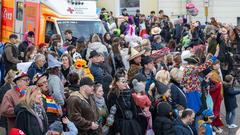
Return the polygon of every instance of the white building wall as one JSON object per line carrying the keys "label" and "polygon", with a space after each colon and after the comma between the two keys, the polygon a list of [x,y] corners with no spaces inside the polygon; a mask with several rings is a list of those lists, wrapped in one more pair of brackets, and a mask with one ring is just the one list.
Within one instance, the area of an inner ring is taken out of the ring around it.
{"label": "white building wall", "polygon": [[[214,17],[219,21],[225,23],[230,23],[234,25],[238,24],[237,23],[237,17],[240,17],[240,0],[209,0],[209,11],[208,22],[210,17]],[[166,14],[170,16],[171,18],[175,18],[174,17],[173,15],[182,14],[186,14],[185,5],[186,0],[158,0],[158,9],[163,9],[165,13]],[[204,13],[204,1],[206,0],[192,0],[192,1],[196,6],[199,10],[199,12],[198,16],[194,17],[192,17],[192,20],[198,20],[204,23],[206,19]]]}

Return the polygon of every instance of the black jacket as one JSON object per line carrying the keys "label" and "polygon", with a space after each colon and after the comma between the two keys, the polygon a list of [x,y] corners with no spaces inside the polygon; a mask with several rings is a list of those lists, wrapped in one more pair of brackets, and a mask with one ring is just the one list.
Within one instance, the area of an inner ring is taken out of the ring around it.
{"label": "black jacket", "polygon": [[174,128],[174,124],[172,120],[166,117],[156,117],[156,119],[154,121],[153,125],[153,129],[155,133],[155,135],[175,135]]}
{"label": "black jacket", "polygon": [[[18,52],[19,50],[18,54],[19,52],[19,60],[25,61],[24,60],[26,59],[24,57],[26,53],[28,46],[28,42],[27,41],[23,41],[18,47]],[[25,54],[23,55],[20,54]]]}
{"label": "black jacket", "polygon": [[229,112],[233,111],[234,109],[238,107],[237,102],[236,95],[239,94],[240,94],[240,91],[235,91],[233,87],[232,86],[228,84],[224,84],[224,100],[226,111]]}
{"label": "black jacket", "polygon": [[43,113],[43,117],[44,117],[42,121],[43,129],[40,128],[40,125],[37,117],[36,114],[32,113],[34,112],[26,108],[26,106],[20,103],[15,107],[14,111],[17,117],[16,118],[16,122],[15,127],[22,130],[26,135],[43,135],[47,132],[48,128],[47,117],[45,113]]}
{"label": "black jacket", "polygon": [[[6,74],[10,69],[17,70],[17,63],[21,62],[20,61],[19,59],[18,61],[18,48],[16,47],[17,46],[11,43],[6,43],[4,50],[3,56],[4,66],[5,64]],[[10,50],[11,48],[11,52]]]}
{"label": "black jacket", "polygon": [[190,127],[184,124],[180,119],[176,119],[174,122],[175,124],[174,128],[175,132],[175,135],[194,135]]}
{"label": "black jacket", "polygon": [[[187,106],[187,101],[186,97],[184,93],[179,87],[172,83],[171,85],[170,83],[171,93],[171,97],[174,103],[182,106],[186,108]],[[173,108],[175,108],[174,105]]]}

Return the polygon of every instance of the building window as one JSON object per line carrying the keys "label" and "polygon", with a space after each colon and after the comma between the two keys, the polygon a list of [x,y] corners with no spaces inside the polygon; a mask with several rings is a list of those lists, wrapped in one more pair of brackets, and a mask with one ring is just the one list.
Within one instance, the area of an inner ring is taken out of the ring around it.
{"label": "building window", "polygon": [[49,43],[50,39],[53,34],[57,34],[56,28],[54,23],[50,21],[48,21],[46,22],[45,37],[45,43]]}
{"label": "building window", "polygon": [[16,10],[17,8],[16,13],[16,19],[20,21],[24,20],[23,19],[23,2],[17,2],[16,6],[17,6]]}
{"label": "building window", "polygon": [[237,26],[240,26],[240,17],[237,17]]}
{"label": "building window", "polygon": [[120,4],[121,8],[130,8],[139,7],[140,5],[140,0],[120,0]]}
{"label": "building window", "polygon": [[120,14],[122,10],[122,9],[126,8],[128,11],[128,13],[133,15],[134,14],[135,14],[136,9],[139,9],[140,5],[140,0],[120,0]]}

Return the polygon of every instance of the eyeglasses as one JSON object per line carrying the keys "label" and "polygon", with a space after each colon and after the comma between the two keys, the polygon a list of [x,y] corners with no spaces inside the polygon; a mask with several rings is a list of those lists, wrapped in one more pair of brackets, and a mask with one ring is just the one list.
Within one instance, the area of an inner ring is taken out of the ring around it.
{"label": "eyeglasses", "polygon": [[29,79],[20,79],[26,82],[29,82]]}

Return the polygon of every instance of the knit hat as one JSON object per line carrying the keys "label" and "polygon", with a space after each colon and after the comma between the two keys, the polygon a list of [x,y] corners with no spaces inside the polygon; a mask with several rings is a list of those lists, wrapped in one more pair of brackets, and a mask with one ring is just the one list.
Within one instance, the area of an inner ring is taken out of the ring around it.
{"label": "knit hat", "polygon": [[9,135],[27,135],[21,130],[16,128],[12,128],[9,133]]}
{"label": "knit hat", "polygon": [[93,80],[91,78],[87,77],[83,78],[80,80],[79,88],[80,87],[86,85],[93,86],[94,84]]}
{"label": "knit hat", "polygon": [[132,82],[133,88],[135,91],[139,93],[140,92],[144,92],[145,90],[145,83],[142,83],[146,81],[146,77],[142,74],[138,74],[140,73],[136,74],[133,78]]}
{"label": "knit hat", "polygon": [[24,72],[21,71],[17,71],[15,76],[13,80],[13,82],[15,82],[20,79],[20,78],[25,77],[27,76],[28,78],[28,74]]}
{"label": "knit hat", "polygon": [[144,56],[142,59],[141,63],[142,65],[143,66],[154,61],[153,60],[150,56]]}
{"label": "knit hat", "polygon": [[55,131],[61,133],[63,132],[63,126],[61,122],[60,121],[56,121],[50,125],[49,128],[50,131]]}
{"label": "knit hat", "polygon": [[157,110],[158,116],[162,116],[169,117],[171,114],[172,110],[172,106],[167,102],[160,102],[157,107]]}
{"label": "knit hat", "polygon": [[155,82],[155,87],[156,87],[159,94],[162,95],[168,90],[170,89],[168,86],[158,81]]}
{"label": "knit hat", "polygon": [[61,67],[62,63],[57,60],[57,59],[52,56],[54,55],[48,54],[48,69],[57,67]]}

